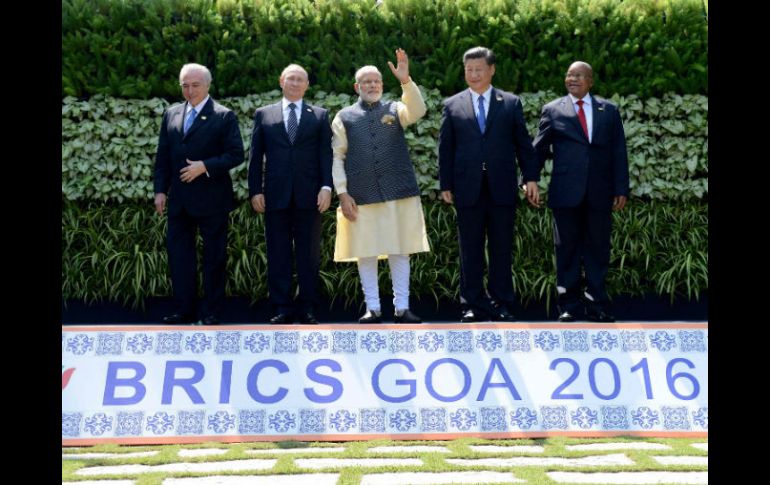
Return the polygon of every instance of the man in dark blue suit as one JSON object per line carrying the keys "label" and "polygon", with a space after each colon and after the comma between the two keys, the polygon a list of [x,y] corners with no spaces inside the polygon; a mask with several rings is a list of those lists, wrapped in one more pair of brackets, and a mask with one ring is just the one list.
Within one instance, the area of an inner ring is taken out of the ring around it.
{"label": "man in dark blue suit", "polygon": [[[476,47],[466,51],[463,57],[465,76],[469,89],[445,100],[439,142],[440,187],[442,200],[456,206],[461,262],[461,297],[468,305],[461,318],[463,322],[479,321],[485,319],[512,321],[515,301],[512,282],[511,259],[515,210],[518,196],[517,161],[521,171],[529,201],[533,200],[537,191],[538,165],[524,119],[521,102],[517,96],[492,87],[491,82],[495,72],[495,56],[489,48]],[[485,238],[488,245],[489,273],[487,291],[483,288]]]}
{"label": "man in dark blue suit", "polygon": [[[541,168],[546,158],[553,158],[553,168],[548,193],[548,206],[552,209],[554,220],[554,237],[556,257],[559,321],[570,322],[575,321],[583,305],[586,318],[591,321],[611,322],[615,319],[607,310],[608,298],[605,287],[605,280],[609,265],[612,210],[620,210],[625,206],[629,193],[629,172],[624,131],[618,107],[607,100],[588,94],[593,82],[593,71],[589,64],[579,61],[570,65],[564,82],[569,94],[543,106],[538,132],[534,144]],[[581,288],[581,263],[585,273],[585,290]],[[531,202],[539,203],[537,193]]]}
{"label": "man in dark blue suit", "polygon": [[[331,131],[327,110],[303,102],[303,97],[309,85],[308,74],[300,65],[292,64],[284,69],[279,79],[284,96],[280,102],[256,110],[254,115],[249,172],[249,189],[252,208],[259,213],[265,213],[265,232],[267,247],[269,296],[278,313],[269,321],[274,324],[286,324],[298,319],[300,323],[318,324],[313,310],[317,303],[318,274],[320,261],[321,213],[328,209],[331,200],[332,164]],[[296,307],[291,294],[292,274],[292,252],[295,256],[299,293]]]}
{"label": "man in dark blue suit", "polygon": [[[235,113],[211,99],[208,93],[212,77],[209,70],[200,64],[185,64],[180,71],[180,84],[186,102],[169,107],[163,115],[156,158],[154,178],[155,207],[160,216],[168,204],[168,222],[167,245],[175,307],[175,312],[163,319],[163,323],[192,323],[216,325],[224,303],[227,230],[229,213],[234,207],[232,181],[228,171],[244,161],[243,143]],[[203,242],[203,277],[204,297],[200,307],[201,320],[196,319],[197,269],[195,240],[196,228],[200,231]]]}

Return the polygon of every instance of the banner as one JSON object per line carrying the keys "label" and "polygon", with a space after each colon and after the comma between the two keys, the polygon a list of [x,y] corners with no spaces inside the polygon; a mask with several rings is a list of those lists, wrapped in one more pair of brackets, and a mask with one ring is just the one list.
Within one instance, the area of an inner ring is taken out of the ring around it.
{"label": "banner", "polygon": [[114,443],[135,444],[298,440],[445,439],[467,436],[492,438],[625,435],[685,437],[708,436],[708,327],[706,323],[604,324],[482,324],[328,325],[306,326],[234,325],[214,327],[174,326],[62,326],[62,446]]}

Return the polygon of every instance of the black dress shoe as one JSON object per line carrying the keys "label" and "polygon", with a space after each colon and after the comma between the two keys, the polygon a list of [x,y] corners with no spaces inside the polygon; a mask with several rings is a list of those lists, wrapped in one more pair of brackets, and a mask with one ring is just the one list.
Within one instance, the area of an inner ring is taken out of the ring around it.
{"label": "black dress shoe", "polygon": [[293,323],[293,319],[291,315],[284,313],[279,313],[270,319],[270,324],[289,324]]}
{"label": "black dress shoe", "polygon": [[463,324],[464,323],[476,322],[476,316],[473,310],[474,309],[467,309],[462,315],[460,320]]}
{"label": "black dress shoe", "polygon": [[568,311],[564,311],[559,315],[558,320],[560,322],[575,322],[576,320],[573,314]]}
{"label": "black dress shoe", "polygon": [[219,325],[220,323],[219,319],[212,315],[210,315],[206,317],[199,321],[193,322],[193,325],[199,326],[204,325]]}
{"label": "black dress shoe", "polygon": [[359,323],[381,323],[381,315],[382,314],[368,310],[365,314],[359,318]]}
{"label": "black dress shoe", "polygon": [[300,317],[299,322],[301,324],[305,324],[316,325],[319,323],[313,313],[309,312],[304,314]]}
{"label": "black dress shoe", "polygon": [[180,324],[191,323],[196,320],[194,318],[187,315],[178,314],[177,312],[173,314],[169,315],[162,318],[162,322],[166,324]]}
{"label": "black dress shoe", "polygon": [[413,313],[410,309],[405,309],[401,315],[394,315],[394,323],[423,323],[420,317]]}
{"label": "black dress shoe", "polygon": [[590,311],[586,310],[586,319],[592,322],[602,322],[604,323],[615,322],[615,317],[608,313],[603,310],[594,311]]}

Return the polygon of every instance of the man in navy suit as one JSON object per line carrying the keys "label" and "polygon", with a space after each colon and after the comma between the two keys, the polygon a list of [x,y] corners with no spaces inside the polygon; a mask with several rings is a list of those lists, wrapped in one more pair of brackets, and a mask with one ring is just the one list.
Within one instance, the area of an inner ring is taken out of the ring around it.
{"label": "man in navy suit", "polygon": [[[463,57],[466,82],[470,88],[445,100],[439,142],[440,187],[442,199],[456,208],[460,250],[461,284],[460,296],[468,305],[461,318],[464,323],[485,319],[512,321],[515,301],[512,282],[511,259],[515,211],[518,195],[516,163],[521,170],[528,198],[531,202],[537,190],[538,166],[531,140],[525,124],[521,102],[516,95],[494,88],[491,84],[495,71],[495,56],[489,48],[476,47],[466,51]],[[485,238],[488,245],[489,269],[487,292],[483,286]]]}
{"label": "man in navy suit", "polygon": [[[175,312],[163,318],[164,323],[191,323],[217,325],[224,302],[227,231],[229,213],[234,207],[232,181],[228,171],[244,161],[243,143],[235,113],[210,98],[209,91],[212,78],[209,69],[199,64],[184,64],[179,77],[185,102],[168,108],[163,115],[156,158],[154,178],[155,208],[161,216],[168,204],[168,222],[167,245],[175,307]],[[201,303],[200,320],[196,319],[197,269],[195,239],[196,229],[200,231],[203,242],[203,276],[204,298]]]}
{"label": "man in navy suit", "polygon": [[[267,248],[269,298],[278,313],[269,321],[274,324],[289,324],[298,319],[300,323],[318,324],[313,310],[317,303],[317,295],[321,234],[321,213],[327,210],[331,202],[332,168],[331,130],[327,110],[303,102],[303,97],[309,85],[308,74],[300,65],[292,64],[284,69],[278,81],[283,91],[283,99],[277,103],[258,109],[254,115],[249,172],[249,191],[252,208],[257,212],[265,214],[265,232]],[[296,307],[291,293],[292,280],[292,252],[295,256],[299,291]]]}
{"label": "man in navy suit", "polygon": [[[588,321],[611,322],[615,319],[607,310],[608,298],[605,287],[605,280],[609,265],[610,254],[611,210],[620,210],[625,206],[629,193],[629,172],[624,131],[617,105],[588,93],[593,83],[593,71],[589,64],[579,61],[571,64],[566,74],[565,85],[569,94],[543,106],[538,132],[534,144],[541,168],[546,158],[553,158],[553,168],[548,193],[548,205],[553,211],[556,260],[559,321],[574,322],[582,306]],[[581,262],[585,273],[585,290],[581,288]],[[537,193],[529,202],[539,203]]]}

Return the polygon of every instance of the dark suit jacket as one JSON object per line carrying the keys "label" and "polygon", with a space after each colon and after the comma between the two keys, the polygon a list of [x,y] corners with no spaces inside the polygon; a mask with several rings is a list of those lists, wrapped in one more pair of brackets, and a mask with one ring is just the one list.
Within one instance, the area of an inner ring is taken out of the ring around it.
{"label": "dark suit jacket", "polygon": [[547,158],[553,158],[553,168],[548,193],[548,206],[553,208],[576,207],[585,197],[592,208],[610,210],[614,196],[629,196],[628,163],[624,131],[618,108],[612,103],[604,99],[592,96],[593,126],[592,140],[590,144],[581,126],[570,97],[566,95],[543,106],[538,132],[534,144],[541,168]]}
{"label": "dark suit jacket", "polygon": [[[282,102],[257,109],[254,116],[249,169],[249,197],[264,193],[266,211],[288,208],[292,195],[297,208],[314,210],[317,206],[317,195],[322,186],[333,187],[331,168],[332,164],[331,131],[327,110],[303,102],[302,110],[297,133],[294,144],[290,143],[283,119]],[[266,162],[263,170],[263,155]]]}
{"label": "dark suit jacket", "polygon": [[[209,98],[185,135],[183,131],[184,115],[187,103],[177,104],[167,109],[163,116],[155,165],[154,192],[168,194],[168,207],[169,215],[179,214],[183,208],[191,215],[197,217],[229,212],[234,208],[233,189],[229,170],[233,168],[244,161],[244,149],[236,115],[232,111]],[[185,183],[180,180],[180,170],[187,165],[186,159],[203,161],[207,169],[209,176],[205,174],[198,176],[192,183]]]}
{"label": "dark suit jacket", "polygon": [[525,182],[539,180],[538,164],[524,120],[521,102],[516,95],[493,88],[486,123],[485,134],[480,132],[474,110],[470,88],[445,100],[439,142],[440,189],[453,191],[455,205],[460,208],[474,205],[480,194],[482,178],[482,163],[486,163],[491,197],[497,205],[515,205],[518,197],[518,179],[516,169],[517,160]]}

